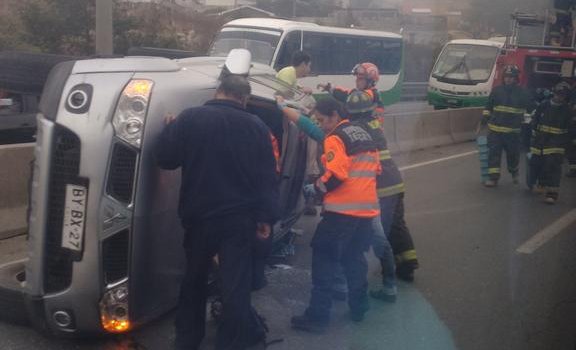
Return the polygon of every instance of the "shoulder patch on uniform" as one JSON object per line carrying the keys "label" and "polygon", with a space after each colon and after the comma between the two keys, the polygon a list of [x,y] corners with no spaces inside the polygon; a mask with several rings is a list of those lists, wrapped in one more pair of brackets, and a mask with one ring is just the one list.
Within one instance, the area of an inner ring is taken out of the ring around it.
{"label": "shoulder patch on uniform", "polygon": [[335,157],[334,152],[331,151],[327,153],[326,158],[328,162],[332,161],[334,158]]}

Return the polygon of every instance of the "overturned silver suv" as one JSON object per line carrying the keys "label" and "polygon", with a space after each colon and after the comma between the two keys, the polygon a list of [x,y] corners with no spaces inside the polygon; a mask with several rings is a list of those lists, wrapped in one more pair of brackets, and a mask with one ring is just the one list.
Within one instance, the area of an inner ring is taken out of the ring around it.
{"label": "overturned silver suv", "polygon": [[[32,185],[28,259],[1,266],[0,274],[10,273],[21,282],[0,287],[0,294],[5,292],[17,298],[12,305],[23,305],[26,318],[37,327],[59,335],[129,331],[175,307],[185,264],[182,245],[182,231],[177,213],[180,172],[159,170],[154,159],[157,137],[164,126],[163,117],[169,113],[177,115],[184,109],[200,105],[213,97],[226,58],[195,58],[172,60],[160,58],[129,57],[65,62],[55,66],[48,78],[41,101]],[[298,217],[305,166],[306,142],[295,127],[284,120],[274,101],[274,96],[279,93],[289,96],[295,105],[305,102],[306,96],[277,81],[271,68],[253,63],[249,78],[253,90],[248,109],[264,121],[278,140],[281,151],[280,195],[283,218],[275,227],[274,240],[282,240]]]}

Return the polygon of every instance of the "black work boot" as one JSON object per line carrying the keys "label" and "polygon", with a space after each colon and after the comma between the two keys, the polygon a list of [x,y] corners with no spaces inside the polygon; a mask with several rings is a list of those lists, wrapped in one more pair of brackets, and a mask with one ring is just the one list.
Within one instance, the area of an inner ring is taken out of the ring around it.
{"label": "black work boot", "polygon": [[312,333],[322,334],[327,330],[328,326],[328,322],[310,318],[308,315],[304,314],[300,316],[296,316],[292,317],[291,322],[292,328]]}
{"label": "black work boot", "polygon": [[408,282],[413,282],[414,280],[414,270],[418,267],[418,263],[407,261],[409,262],[404,262],[398,265],[397,264],[396,273],[397,277],[402,280]]}
{"label": "black work boot", "polygon": [[355,307],[350,309],[349,316],[352,321],[358,323],[363,321],[364,319],[365,314],[369,309],[369,303],[367,299],[364,299],[361,304]]}

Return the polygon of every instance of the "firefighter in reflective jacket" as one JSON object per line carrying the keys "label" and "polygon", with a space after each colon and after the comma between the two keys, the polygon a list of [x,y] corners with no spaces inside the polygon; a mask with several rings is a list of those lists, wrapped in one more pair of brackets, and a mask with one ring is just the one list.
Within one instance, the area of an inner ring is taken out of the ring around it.
{"label": "firefighter in reflective jacket", "polygon": [[[389,239],[396,259],[396,273],[400,279],[413,282],[414,276],[414,270],[418,268],[417,255],[412,238],[404,218],[404,200],[405,186],[400,172],[391,156],[383,130],[379,119],[373,115],[374,105],[354,107],[350,102],[346,106],[351,121],[362,126],[368,131],[378,147],[382,173],[377,179],[377,189],[381,211],[381,222],[385,232]],[[349,97],[357,96],[361,98],[366,92],[355,91]],[[374,298],[379,293],[373,293]],[[382,263],[383,271],[385,268],[384,263]]]}
{"label": "firefighter in reflective jacket", "polygon": [[569,135],[571,140],[567,146],[566,152],[566,156],[568,163],[568,171],[566,175],[568,177],[576,178],[576,91],[575,86],[573,84],[570,104],[572,109],[572,115]]}
{"label": "firefighter in reflective jacket", "polygon": [[523,88],[518,85],[520,72],[517,66],[511,65],[505,67],[503,75],[504,80],[504,84],[495,88],[490,95],[488,103],[484,111],[483,124],[487,124],[489,129],[488,138],[488,143],[489,153],[488,158],[490,179],[484,182],[485,187],[495,187],[499,180],[501,172],[501,157],[503,149],[506,153],[508,170],[512,176],[514,184],[518,183],[519,164],[521,140],[521,130],[524,117],[528,115],[532,108],[532,102],[527,92]]}
{"label": "firefighter in reflective jacket", "polygon": [[317,85],[319,88],[332,94],[332,96],[344,105],[347,100],[349,95],[354,91],[364,91],[370,96],[375,106],[373,114],[383,123],[384,113],[384,106],[382,102],[376,85],[379,80],[379,72],[378,68],[375,64],[368,62],[364,62],[353,67],[352,72],[356,79],[355,81],[356,87],[355,89],[348,89],[344,87],[334,87],[329,83]]}
{"label": "firefighter in reflective jacket", "polygon": [[536,192],[545,192],[545,203],[554,204],[558,198],[560,182],[562,174],[562,165],[565,153],[565,148],[570,140],[570,130],[571,125],[572,111],[569,105],[570,87],[567,83],[559,83],[554,90],[554,95],[552,99],[543,103],[537,108],[532,121],[532,127],[533,133],[531,141],[530,154],[530,183],[528,184],[530,188],[535,187]]}
{"label": "firefighter in reflective jacket", "polygon": [[338,267],[343,267],[348,287],[348,302],[351,318],[355,321],[362,321],[368,308],[367,293],[367,264],[364,254],[369,248],[372,235],[372,220],[380,214],[376,186],[376,177],[381,171],[376,146],[369,134],[361,127],[346,120],[335,110],[330,116],[317,111],[315,115],[321,127],[326,134],[322,159],[325,171],[316,184],[316,193],[323,193],[323,217],[316,229],[311,245],[313,249],[312,264],[312,286],[310,303],[304,314],[292,318],[292,326],[297,329],[313,332],[322,332],[328,326],[332,301],[332,293]]}

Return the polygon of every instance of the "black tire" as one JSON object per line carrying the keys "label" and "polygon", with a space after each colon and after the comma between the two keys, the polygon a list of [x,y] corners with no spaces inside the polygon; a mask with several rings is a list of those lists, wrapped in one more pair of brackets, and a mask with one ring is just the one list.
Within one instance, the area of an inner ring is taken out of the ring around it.
{"label": "black tire", "polygon": [[0,52],[0,89],[10,90],[9,91],[27,94],[41,94],[43,87],[52,68],[57,64],[61,62],[80,59],[77,57],[37,53],[13,52]]}
{"label": "black tire", "polygon": [[22,286],[20,284],[20,280],[24,278],[22,275],[24,272],[24,261],[19,261],[12,264],[4,265],[0,270],[0,311],[0,321],[23,325],[29,325],[29,319],[27,315],[27,310],[25,302],[25,297]]}

